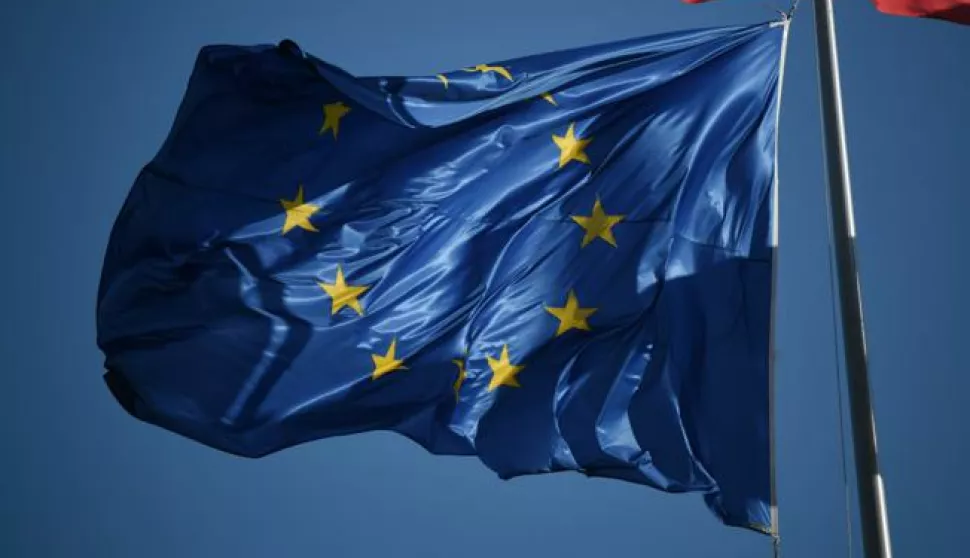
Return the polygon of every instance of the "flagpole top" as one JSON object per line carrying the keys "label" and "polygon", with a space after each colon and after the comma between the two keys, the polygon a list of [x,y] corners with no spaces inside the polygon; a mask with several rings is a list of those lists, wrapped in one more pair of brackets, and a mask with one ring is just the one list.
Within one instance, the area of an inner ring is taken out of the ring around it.
{"label": "flagpole top", "polygon": [[774,10],[780,15],[780,19],[776,21],[771,24],[772,27],[783,26],[789,24],[793,17],[795,11],[799,3],[799,0],[793,0],[788,10]]}

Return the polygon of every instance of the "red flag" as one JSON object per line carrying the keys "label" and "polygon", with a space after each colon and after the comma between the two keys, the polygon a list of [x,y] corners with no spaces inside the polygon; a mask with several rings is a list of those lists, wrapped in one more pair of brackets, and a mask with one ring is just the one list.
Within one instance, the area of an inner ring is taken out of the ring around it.
{"label": "red flag", "polygon": [[888,14],[904,16],[932,18],[970,25],[970,0],[872,0],[878,10]]}
{"label": "red flag", "polygon": [[[970,0],[871,0],[878,10],[887,14],[902,16],[932,18],[970,25]],[[692,4],[706,3],[712,0],[681,0],[685,3]]]}

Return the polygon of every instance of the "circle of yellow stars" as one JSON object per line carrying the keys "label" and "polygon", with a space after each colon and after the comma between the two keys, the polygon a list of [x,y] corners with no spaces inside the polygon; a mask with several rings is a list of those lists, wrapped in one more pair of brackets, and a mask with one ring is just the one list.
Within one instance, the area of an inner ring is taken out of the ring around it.
{"label": "circle of yellow stars", "polygon": [[[618,245],[612,229],[626,217],[607,213],[597,195],[589,215],[570,215],[571,220],[584,231],[579,247],[584,248],[599,238],[614,249]],[[347,307],[361,317],[365,312],[361,299],[371,286],[348,283],[342,267],[339,263],[332,282],[318,281],[318,285],[331,300],[331,315],[336,315]],[[555,337],[561,336],[572,330],[592,331],[588,319],[599,309],[582,307],[574,290],[570,290],[562,306],[544,306],[544,310],[558,321]],[[323,207],[305,199],[304,185],[300,184],[293,200],[280,199],[285,214],[281,234],[286,235],[296,228],[312,233],[319,232],[311,220]],[[561,169],[572,163],[590,165],[590,159],[586,150],[594,139],[577,132],[575,123],[571,122],[562,134],[552,134],[552,141],[559,150],[557,168]],[[501,386],[520,387],[518,376],[525,368],[523,364],[514,362],[508,344],[504,344],[497,356],[485,355],[491,374],[487,389],[490,393]],[[405,369],[405,357],[398,356],[398,339],[393,337],[384,354],[372,353],[373,369],[370,377],[375,380],[395,371]],[[336,101],[322,105],[323,121],[317,133],[322,136],[330,131],[334,140],[338,138],[341,122],[352,110],[344,102]],[[507,67],[493,65],[479,64],[463,71],[497,75],[511,81],[515,80]],[[468,375],[465,356],[451,361],[457,368],[457,376],[452,386],[456,399]],[[558,106],[553,94],[546,92],[539,96],[554,106]],[[450,81],[445,74],[436,74],[437,78],[447,90]]]}

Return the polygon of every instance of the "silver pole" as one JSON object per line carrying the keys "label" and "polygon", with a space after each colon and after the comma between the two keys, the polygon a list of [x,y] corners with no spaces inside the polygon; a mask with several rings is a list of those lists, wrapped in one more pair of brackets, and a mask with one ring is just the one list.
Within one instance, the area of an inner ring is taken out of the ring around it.
{"label": "silver pole", "polygon": [[884,489],[878,466],[875,426],[872,409],[859,282],[855,254],[855,230],[844,128],[832,0],[814,0],[814,11],[826,173],[842,324],[842,336],[846,368],[864,556],[868,558],[892,558]]}

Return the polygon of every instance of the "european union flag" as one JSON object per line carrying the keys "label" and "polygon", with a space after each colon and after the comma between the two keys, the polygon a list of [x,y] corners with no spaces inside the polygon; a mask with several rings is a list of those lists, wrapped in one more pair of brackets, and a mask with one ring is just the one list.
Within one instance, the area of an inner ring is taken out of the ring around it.
{"label": "european union flag", "polygon": [[137,418],[232,454],[256,457],[316,439],[374,430],[395,430],[437,454],[475,455],[502,478],[566,470],[630,481],[673,492],[702,491],[711,509],[727,524],[770,531],[769,348],[776,126],[783,23],[673,33],[478,65],[426,77],[357,77],[303,52],[289,40],[275,46],[209,46],[201,50],[170,134],[136,179],[111,234],[98,295],[98,342],[106,357],[106,382],[122,406]]}

